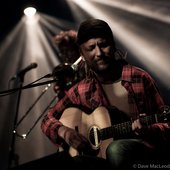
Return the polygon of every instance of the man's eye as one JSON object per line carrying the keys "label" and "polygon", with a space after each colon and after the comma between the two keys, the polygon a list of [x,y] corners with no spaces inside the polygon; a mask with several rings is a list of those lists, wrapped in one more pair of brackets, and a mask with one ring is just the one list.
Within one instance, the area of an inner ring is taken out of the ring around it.
{"label": "man's eye", "polygon": [[106,43],[102,43],[98,46],[103,47],[107,47],[109,45]]}
{"label": "man's eye", "polygon": [[95,47],[96,46],[90,46],[86,49],[89,51],[93,50]]}

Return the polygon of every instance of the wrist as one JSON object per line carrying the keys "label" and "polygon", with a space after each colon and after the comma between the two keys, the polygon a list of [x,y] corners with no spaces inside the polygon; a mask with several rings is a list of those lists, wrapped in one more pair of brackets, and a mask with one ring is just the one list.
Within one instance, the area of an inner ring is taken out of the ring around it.
{"label": "wrist", "polygon": [[63,126],[65,125],[60,125],[58,128],[58,135],[62,138],[64,139],[65,135],[65,134],[67,127]]}

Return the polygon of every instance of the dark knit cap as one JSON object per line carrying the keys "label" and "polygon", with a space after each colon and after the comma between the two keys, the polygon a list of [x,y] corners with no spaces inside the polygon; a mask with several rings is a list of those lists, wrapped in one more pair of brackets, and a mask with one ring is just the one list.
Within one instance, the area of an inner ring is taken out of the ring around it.
{"label": "dark knit cap", "polygon": [[92,38],[97,38],[101,37],[108,38],[111,42],[112,43],[115,45],[114,39],[111,28],[110,27],[105,21],[98,19],[89,19],[85,21],[80,24],[78,31],[77,37],[77,41],[78,45],[80,45],[85,42]]}

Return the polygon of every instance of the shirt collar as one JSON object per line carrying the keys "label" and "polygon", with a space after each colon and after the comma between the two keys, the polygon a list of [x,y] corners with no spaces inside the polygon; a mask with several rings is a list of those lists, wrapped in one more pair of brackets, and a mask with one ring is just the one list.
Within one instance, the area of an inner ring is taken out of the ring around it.
{"label": "shirt collar", "polygon": [[122,71],[122,81],[133,82],[132,77],[132,70],[133,72],[132,67],[130,64],[126,64],[128,65],[124,65]]}

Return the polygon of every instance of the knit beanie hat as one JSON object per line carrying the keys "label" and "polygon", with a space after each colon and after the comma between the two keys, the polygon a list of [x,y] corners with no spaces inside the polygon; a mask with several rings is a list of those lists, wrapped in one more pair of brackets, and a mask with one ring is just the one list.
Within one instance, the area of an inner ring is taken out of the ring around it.
{"label": "knit beanie hat", "polygon": [[100,38],[98,37],[103,38],[101,37],[109,39],[114,46],[115,46],[115,43],[111,28],[110,27],[105,21],[98,19],[89,19],[85,21],[80,24],[78,31],[77,37],[77,41],[78,45],[80,45],[85,42],[92,38]]}

